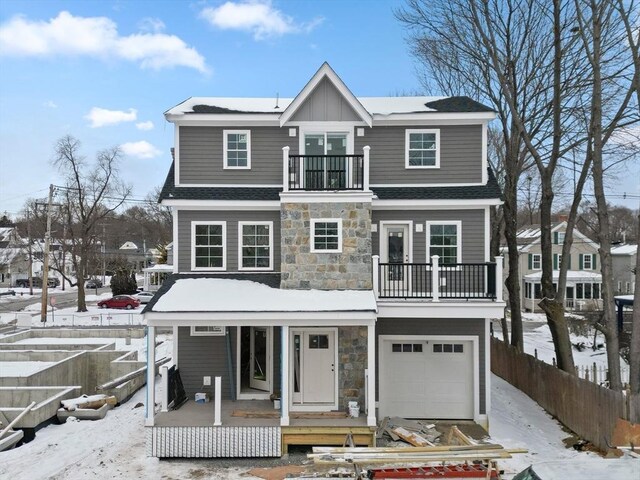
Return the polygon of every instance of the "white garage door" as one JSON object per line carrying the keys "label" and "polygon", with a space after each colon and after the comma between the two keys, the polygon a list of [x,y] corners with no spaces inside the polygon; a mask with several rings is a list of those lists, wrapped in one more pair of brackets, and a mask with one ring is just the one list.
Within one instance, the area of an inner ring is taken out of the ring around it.
{"label": "white garage door", "polygon": [[407,418],[452,419],[473,419],[474,390],[473,385],[473,343],[469,341],[447,340],[407,336],[407,337],[388,339],[380,336],[379,377],[379,416],[399,416]]}

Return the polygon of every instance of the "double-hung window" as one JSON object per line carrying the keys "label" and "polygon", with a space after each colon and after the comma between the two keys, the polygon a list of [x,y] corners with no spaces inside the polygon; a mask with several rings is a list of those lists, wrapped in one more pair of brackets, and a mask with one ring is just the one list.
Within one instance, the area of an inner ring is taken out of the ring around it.
{"label": "double-hung window", "polygon": [[460,264],[462,260],[461,225],[461,221],[452,221],[450,222],[427,222],[427,239],[427,252],[430,259],[433,255],[439,255],[439,264],[444,265]]}
{"label": "double-hung window", "polygon": [[311,229],[311,252],[320,253],[340,253],[342,250],[342,219],[312,219],[310,223]]}
{"label": "double-hung window", "polygon": [[533,254],[532,257],[532,269],[535,270],[540,270],[541,268],[541,254]]}
{"label": "double-hung window", "polygon": [[223,130],[223,147],[224,169],[251,169],[250,130]]}
{"label": "double-hung window", "polygon": [[226,222],[192,222],[192,270],[226,270]]}
{"label": "double-hung window", "polygon": [[405,168],[439,168],[440,164],[440,131],[437,129],[407,129],[405,143]]}
{"label": "double-hung window", "polygon": [[273,222],[269,221],[262,222],[239,222],[238,226],[239,234],[239,270],[273,270]]}

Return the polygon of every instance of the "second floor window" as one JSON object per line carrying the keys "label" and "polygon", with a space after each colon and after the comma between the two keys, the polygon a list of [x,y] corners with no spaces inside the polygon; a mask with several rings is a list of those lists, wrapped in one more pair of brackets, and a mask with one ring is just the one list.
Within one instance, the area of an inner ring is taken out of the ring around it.
{"label": "second floor window", "polygon": [[239,246],[240,270],[273,270],[273,252],[272,248],[273,238],[273,222],[239,222],[239,229],[240,239]]}
{"label": "second floor window", "polygon": [[539,254],[533,254],[532,257],[532,264],[531,269],[536,270],[540,270],[541,268],[541,255]]}
{"label": "second floor window", "polygon": [[342,250],[342,223],[341,219],[313,219],[311,222],[311,252],[322,253],[340,253]]}
{"label": "second floor window", "polygon": [[224,270],[226,267],[226,257],[225,253],[226,247],[226,222],[203,222],[192,224],[193,239],[192,242],[192,270]]}
{"label": "second floor window", "polygon": [[427,249],[429,258],[434,255],[439,255],[439,265],[454,265],[461,262],[461,221],[437,223],[427,222]]}
{"label": "second floor window", "polygon": [[250,130],[224,130],[223,134],[224,148],[223,146],[224,166],[225,169],[250,169],[251,165],[250,142]]}
{"label": "second floor window", "polygon": [[408,129],[406,132],[406,159],[405,168],[439,168],[440,165],[439,130],[432,129],[424,130]]}

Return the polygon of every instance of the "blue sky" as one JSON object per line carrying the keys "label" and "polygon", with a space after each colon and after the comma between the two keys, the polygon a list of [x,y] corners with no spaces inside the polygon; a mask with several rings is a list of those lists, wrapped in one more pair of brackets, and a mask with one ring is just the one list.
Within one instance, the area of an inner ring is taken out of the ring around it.
{"label": "blue sky", "polygon": [[163,111],[191,96],[295,96],[322,63],[327,60],[356,95],[375,96],[421,92],[402,26],[393,16],[393,9],[403,4],[402,0],[321,0],[135,1],[25,1],[1,0],[0,9],[0,213],[18,214],[27,198],[44,196],[49,183],[61,182],[50,162],[56,140],[68,133],[83,141],[83,153],[90,158],[100,149],[120,144],[125,154],[121,170],[123,178],[134,186],[136,198],[141,198],[163,182],[170,163],[169,150],[173,143],[172,125],[164,121]]}

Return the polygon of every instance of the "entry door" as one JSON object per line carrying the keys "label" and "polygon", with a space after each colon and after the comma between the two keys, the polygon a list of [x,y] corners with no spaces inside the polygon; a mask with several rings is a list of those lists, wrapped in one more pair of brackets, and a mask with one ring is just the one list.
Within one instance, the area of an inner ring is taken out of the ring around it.
{"label": "entry door", "polygon": [[384,225],[383,230],[383,241],[381,247],[381,261],[384,263],[390,263],[396,265],[389,265],[382,280],[383,283],[382,288],[392,294],[393,292],[401,293],[409,290],[410,273],[405,265],[410,262],[410,248],[409,241],[410,229],[408,224],[399,224],[395,225]]}
{"label": "entry door", "polygon": [[347,147],[347,133],[314,133],[304,135],[304,155],[306,155],[303,168],[305,181],[305,188],[314,190],[333,189],[344,189],[347,183],[347,165],[346,161]]}
{"label": "entry door", "polygon": [[269,391],[270,388],[271,376],[269,352],[270,339],[270,329],[266,327],[251,327],[250,352],[250,380],[249,378],[250,387],[254,389]]}
{"label": "entry door", "polygon": [[335,352],[336,345],[335,332],[330,330],[308,330],[300,332],[294,332],[293,339],[293,352],[292,359],[294,364],[292,370],[295,376],[293,384],[293,398],[295,404],[335,404],[335,383],[336,375]]}

